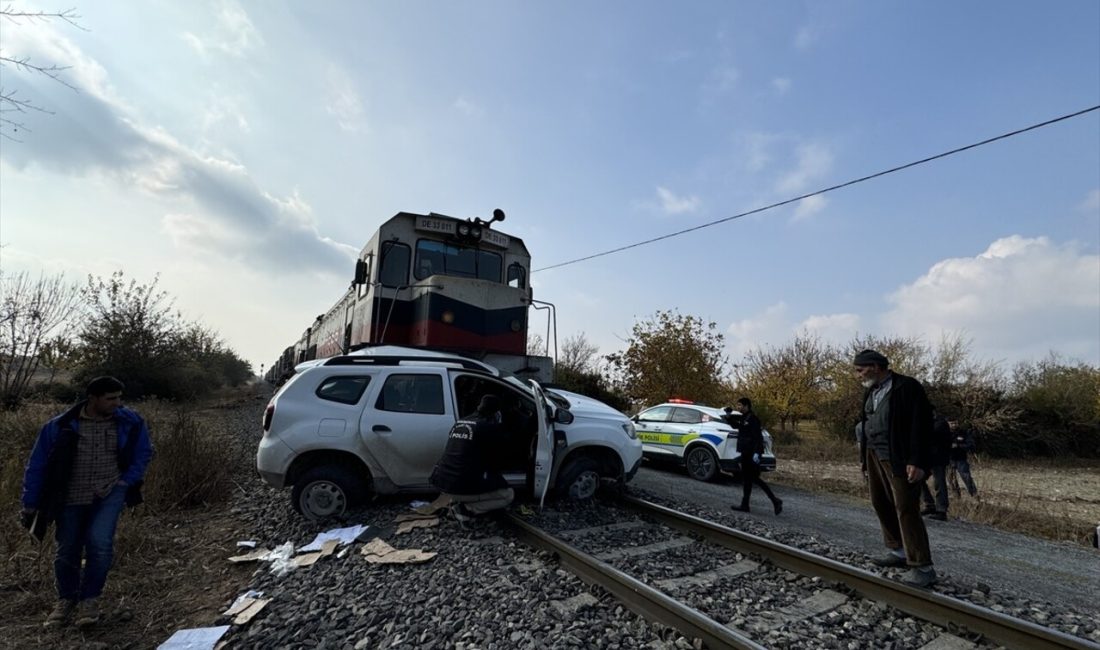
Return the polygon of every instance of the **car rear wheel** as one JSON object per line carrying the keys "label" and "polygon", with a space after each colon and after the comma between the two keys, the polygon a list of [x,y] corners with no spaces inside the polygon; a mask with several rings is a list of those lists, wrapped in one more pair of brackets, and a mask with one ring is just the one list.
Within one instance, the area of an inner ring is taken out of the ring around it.
{"label": "car rear wheel", "polygon": [[701,481],[711,481],[718,475],[719,467],[717,455],[713,451],[706,447],[702,446],[696,446],[689,450],[685,460],[685,464],[689,475],[694,479]]}
{"label": "car rear wheel", "polygon": [[366,483],[346,467],[328,465],[309,469],[295,482],[291,496],[293,508],[307,518],[313,520],[318,520],[341,516],[351,507],[357,504],[365,495]]}
{"label": "car rear wheel", "polygon": [[558,492],[560,496],[577,501],[584,501],[594,497],[601,484],[601,477],[599,473],[599,465],[595,459],[584,456],[570,460],[562,469],[558,478]]}

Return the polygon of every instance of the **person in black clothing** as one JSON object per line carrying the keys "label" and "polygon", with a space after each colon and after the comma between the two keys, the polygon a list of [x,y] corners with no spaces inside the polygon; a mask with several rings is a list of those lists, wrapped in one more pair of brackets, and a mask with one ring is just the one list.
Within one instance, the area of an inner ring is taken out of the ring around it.
{"label": "person in black clothing", "polygon": [[760,420],[752,411],[751,399],[743,397],[738,400],[738,407],[742,413],[737,442],[737,449],[739,453],[741,479],[743,488],[742,503],[738,506],[731,506],[735,511],[750,512],[750,501],[753,484],[758,484],[772,502],[776,516],[782,512],[783,503],[760,477],[760,458],[764,451],[764,442]]}
{"label": "person in black clothing", "polygon": [[[946,520],[949,503],[946,471],[949,460],[952,434],[947,419],[941,415],[934,413],[933,437],[930,474],[921,486],[923,508],[920,514],[929,515],[931,519]],[[927,483],[930,477],[935,491],[935,498]]]}
{"label": "person in black clothing", "polygon": [[972,432],[968,429],[961,428],[957,419],[950,419],[948,423],[951,437],[950,462],[952,473],[952,487],[956,497],[961,497],[961,491],[958,485],[957,477],[961,476],[971,497],[978,498],[978,490],[972,477],[968,459],[968,454],[974,450],[975,444]]}
{"label": "person in black clothing", "polygon": [[910,567],[901,580],[913,586],[928,587],[936,581],[927,533],[920,511],[920,487],[932,466],[931,457],[933,423],[932,408],[922,385],[916,379],[890,371],[888,358],[875,350],[864,350],[855,355],[853,362],[856,376],[865,389],[860,410],[863,435],[860,446],[862,471],[867,479],[872,505],[880,524],[884,542],[890,552],[872,561],[880,566]]}
{"label": "person in black clothing", "polygon": [[498,450],[503,447],[505,433],[500,423],[501,418],[499,398],[488,393],[482,397],[475,415],[458,420],[451,429],[443,455],[434,468],[430,481],[452,504],[452,512],[460,522],[467,521],[473,516],[504,508],[514,500],[514,494],[501,473]]}

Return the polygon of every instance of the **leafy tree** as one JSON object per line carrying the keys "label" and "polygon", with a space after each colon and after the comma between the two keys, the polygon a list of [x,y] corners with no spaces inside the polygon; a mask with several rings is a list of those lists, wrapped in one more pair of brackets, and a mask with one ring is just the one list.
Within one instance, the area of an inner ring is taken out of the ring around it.
{"label": "leafy tree", "polygon": [[797,420],[815,418],[826,388],[830,384],[829,365],[837,353],[815,336],[805,333],[796,336],[793,342],[782,346],[751,349],[734,372],[738,392],[748,395],[753,401],[754,408],[765,421],[777,420],[782,429],[794,428]]}
{"label": "leafy tree", "polygon": [[79,288],[65,282],[62,274],[50,277],[44,275],[33,281],[25,271],[12,275],[0,274],[0,404],[5,408],[14,408],[23,400],[40,365],[43,353],[55,350],[58,333],[63,332],[76,316],[79,303]]}
{"label": "leafy tree", "polygon": [[1013,371],[1013,385],[1011,393],[1022,412],[1025,451],[1034,453],[1063,454],[1069,453],[1092,456],[1100,455],[1100,369],[1083,363],[1070,364],[1054,354],[1040,362],[1018,364]]}
{"label": "leafy tree", "polygon": [[608,355],[607,359],[618,386],[635,405],[662,402],[672,397],[680,397],[706,404],[718,404],[728,395],[721,379],[727,364],[723,353],[724,339],[714,322],[705,322],[700,318],[671,311],[659,311],[650,319],[635,323],[624,351]]}

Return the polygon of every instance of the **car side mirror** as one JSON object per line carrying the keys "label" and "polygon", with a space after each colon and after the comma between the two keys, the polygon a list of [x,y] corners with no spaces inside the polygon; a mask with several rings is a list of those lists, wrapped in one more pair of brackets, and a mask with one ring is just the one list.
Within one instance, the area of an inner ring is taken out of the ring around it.
{"label": "car side mirror", "polygon": [[640,421],[640,419],[638,415],[636,414],[630,419],[635,423],[639,423]]}
{"label": "car side mirror", "polygon": [[555,413],[554,422],[561,424],[571,424],[574,420],[574,416],[569,410],[558,408]]}

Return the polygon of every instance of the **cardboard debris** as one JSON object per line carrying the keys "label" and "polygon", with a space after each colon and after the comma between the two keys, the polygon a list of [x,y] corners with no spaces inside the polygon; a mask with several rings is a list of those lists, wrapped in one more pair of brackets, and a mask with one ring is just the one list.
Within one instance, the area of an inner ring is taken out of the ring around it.
{"label": "cardboard debris", "polygon": [[273,599],[261,599],[249,598],[244,601],[240,610],[232,614],[225,614],[235,616],[231,622],[235,625],[243,625],[247,623],[261,611]]}
{"label": "cardboard debris", "polygon": [[243,609],[243,605],[248,602],[246,601],[258,599],[264,595],[263,591],[249,590],[238,596],[226,611],[221,615],[226,616],[234,615]]}
{"label": "cardboard debris", "polygon": [[436,556],[437,552],[428,552],[418,549],[395,549],[384,541],[376,538],[362,548],[361,552],[369,563],[384,564],[397,564],[420,563],[428,561]]}
{"label": "cardboard debris", "polygon": [[299,555],[292,560],[296,566],[301,567],[310,566],[322,558],[333,554],[341,541],[335,539],[331,539],[322,543],[320,551]]}
{"label": "cardboard debris", "polygon": [[228,624],[223,626],[178,630],[168,639],[158,646],[158,650],[212,650],[224,634],[231,628]]}
{"label": "cardboard debris", "polygon": [[402,514],[397,516],[394,521],[398,523],[409,521],[428,520],[438,519],[437,515],[431,514],[410,513],[406,514]]}
{"label": "cardboard debris", "polygon": [[350,544],[368,527],[361,525],[329,530],[318,534],[313,541],[305,546],[296,550],[299,553],[320,551],[326,541],[332,540],[336,540],[341,544]]}
{"label": "cardboard debris", "polygon": [[242,555],[233,556],[228,558],[228,562],[235,563],[251,562],[261,560],[266,560],[271,552],[270,550],[261,548]]}
{"label": "cardboard debris", "polygon": [[432,517],[428,519],[415,519],[404,521],[397,527],[395,534],[403,534],[417,528],[427,528],[437,526],[439,523],[439,517]]}
{"label": "cardboard debris", "polygon": [[412,509],[416,513],[424,515],[430,515],[448,507],[452,502],[451,497],[445,494],[441,494],[434,501],[426,505],[414,505]]}

